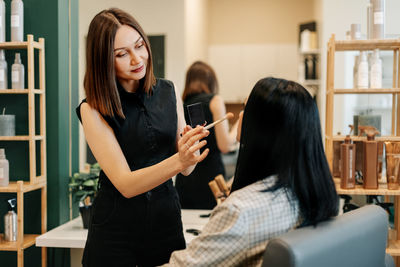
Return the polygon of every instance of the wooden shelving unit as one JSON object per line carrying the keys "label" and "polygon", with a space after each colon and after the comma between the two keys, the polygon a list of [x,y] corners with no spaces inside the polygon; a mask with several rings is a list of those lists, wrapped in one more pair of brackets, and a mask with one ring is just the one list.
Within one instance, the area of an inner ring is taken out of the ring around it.
{"label": "wooden shelving unit", "polygon": [[[393,94],[392,109],[392,127],[390,136],[380,136],[375,139],[379,141],[400,141],[400,52],[400,39],[386,40],[364,40],[336,41],[333,34],[328,43],[327,68],[326,108],[325,143],[325,151],[331,170],[333,162],[333,142],[339,142],[344,140],[345,136],[333,134],[334,108],[334,96],[340,94]],[[375,50],[373,49],[388,50],[393,50],[393,88],[365,89],[339,89],[334,87],[334,76],[335,54],[338,51],[352,51]],[[354,189],[340,189],[340,178],[335,177],[334,180],[338,194],[359,195],[373,195],[394,196],[394,207],[395,215],[394,230],[390,237],[386,252],[395,257],[396,266],[400,267],[400,190],[388,190],[386,184],[380,183],[378,189],[374,190],[369,189],[365,189],[361,186],[358,186]],[[365,137],[352,136],[353,141],[358,141],[365,140]]]}
{"label": "wooden shelving unit", "polygon": [[[0,43],[0,49],[27,49],[27,64],[28,88],[0,90],[0,94],[26,94],[28,99],[28,135],[12,136],[0,136],[0,141],[25,141],[29,143],[29,181],[20,180],[12,182],[6,187],[0,187],[0,193],[16,193],[17,197],[18,236],[16,242],[6,242],[1,234],[0,236],[0,251],[17,251],[17,267],[24,267],[24,250],[29,247],[35,245],[35,240],[40,234],[24,234],[24,193],[36,190],[41,190],[41,234],[47,232],[47,168],[46,164],[47,160],[46,151],[46,120],[45,97],[45,62],[44,39],[40,37],[38,42],[34,41],[33,35],[27,35],[27,42],[8,42]],[[35,104],[35,95],[39,95],[39,106],[40,134],[36,135],[35,122],[35,115],[36,111]],[[34,50],[38,48],[39,74],[39,89],[35,88],[35,77]],[[40,175],[37,175],[36,164],[37,141],[40,141]],[[47,266],[47,250],[43,246],[42,251],[42,267]]]}

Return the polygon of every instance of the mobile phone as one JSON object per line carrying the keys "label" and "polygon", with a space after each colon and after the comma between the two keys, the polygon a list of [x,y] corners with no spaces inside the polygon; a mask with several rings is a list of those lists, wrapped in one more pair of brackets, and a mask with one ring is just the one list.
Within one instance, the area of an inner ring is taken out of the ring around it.
{"label": "mobile phone", "polygon": [[203,106],[201,102],[192,104],[186,106],[187,112],[188,112],[189,122],[192,128],[194,128],[198,125],[204,125],[206,122],[204,114]]}

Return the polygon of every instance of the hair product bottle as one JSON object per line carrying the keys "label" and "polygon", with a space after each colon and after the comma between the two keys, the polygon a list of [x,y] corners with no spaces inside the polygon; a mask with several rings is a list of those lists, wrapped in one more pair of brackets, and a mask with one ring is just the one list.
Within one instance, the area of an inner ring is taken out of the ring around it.
{"label": "hair product bottle", "polygon": [[0,150],[0,187],[5,187],[9,185],[9,163],[5,155],[5,149],[3,148],[1,149]]}
{"label": "hair product bottle", "polygon": [[372,0],[373,16],[373,24],[372,35],[372,39],[384,39],[385,31],[385,0]]}
{"label": "hair product bottle", "polygon": [[15,211],[16,206],[17,202],[15,198],[8,200],[9,211],[8,212],[4,217],[4,236],[6,241],[17,241],[17,226],[18,222],[17,219],[17,215]]}
{"label": "hair product bottle", "polygon": [[361,39],[361,25],[359,24],[351,24],[351,39],[353,40],[357,40]]}
{"label": "hair product bottle", "polygon": [[5,54],[4,50],[0,50],[0,89],[8,89],[8,81],[7,77],[8,73],[7,68],[7,63],[5,59]]}
{"label": "hair product bottle", "polygon": [[15,60],[13,65],[12,66],[12,89],[23,89],[25,88],[24,83],[24,66],[21,62],[20,54],[16,52],[15,56]]}
{"label": "hair product bottle", "polygon": [[372,38],[373,20],[373,7],[371,1],[372,0],[369,0],[367,4],[367,39],[371,39]]}
{"label": "hair product bottle", "polygon": [[0,42],[5,42],[5,4],[4,0],[0,0]]}
{"label": "hair product bottle", "polygon": [[350,135],[347,135],[343,144],[342,143],[340,147],[341,161],[341,188],[344,189],[351,189],[355,188],[355,166],[356,152],[356,148],[352,141],[350,137]]}
{"label": "hair product bottle", "polygon": [[373,88],[382,88],[382,61],[379,56],[379,49],[375,49],[372,56],[371,64],[370,83],[370,87]]}
{"label": "hair product bottle", "polygon": [[358,55],[356,55],[354,59],[353,76],[353,88],[358,88],[358,66],[360,62],[360,56]]}
{"label": "hair product bottle", "polygon": [[360,59],[357,71],[357,87],[361,89],[365,89],[369,87],[368,86],[369,78],[368,80],[369,74],[369,68],[367,59],[367,55],[365,51],[361,51],[360,54]]}
{"label": "hair product bottle", "polygon": [[364,188],[367,189],[378,189],[378,143],[375,139],[375,135],[380,132],[376,130],[366,129],[365,131],[367,135],[367,140],[363,141],[364,151],[364,174],[363,172]]}
{"label": "hair product bottle", "polygon": [[386,156],[386,170],[387,182],[387,186],[389,190],[397,190],[399,187],[399,180],[400,158],[400,142],[385,142]]}
{"label": "hair product bottle", "polygon": [[332,175],[335,177],[341,177],[341,158],[341,142],[339,141],[334,141],[333,144],[333,154],[332,171]]}
{"label": "hair product bottle", "polygon": [[23,42],[24,22],[23,16],[24,16],[23,8],[23,4],[22,0],[12,0],[11,3],[11,41],[22,42]]}

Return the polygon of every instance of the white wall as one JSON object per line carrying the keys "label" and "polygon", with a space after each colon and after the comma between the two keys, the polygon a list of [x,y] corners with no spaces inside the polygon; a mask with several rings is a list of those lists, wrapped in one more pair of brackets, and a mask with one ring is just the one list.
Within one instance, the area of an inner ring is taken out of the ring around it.
{"label": "white wall", "polygon": [[[322,84],[318,100],[321,118],[321,123],[324,132],[325,120],[326,84],[326,64],[327,44],[332,34],[335,34],[337,40],[344,40],[346,31],[350,29],[350,24],[355,23],[361,23],[361,33],[366,37],[367,23],[366,8],[367,0],[334,0],[316,0],[316,7],[317,20],[321,26],[320,29],[321,43],[321,76]],[[334,133],[339,131],[345,134],[348,130],[347,124],[352,123],[352,114],[354,111],[353,106],[363,102],[372,101],[373,97],[363,96],[335,96]],[[350,55],[345,56],[344,53],[337,53],[335,60],[335,88],[348,88],[352,83],[352,76],[353,62]],[[400,1],[396,0],[386,0],[386,34],[391,35],[400,35],[400,26]]]}
{"label": "white wall", "polygon": [[[117,7],[126,11],[135,17],[148,35],[160,35],[162,34],[166,36],[165,53],[165,72],[166,78],[172,80],[178,89],[182,90],[184,84],[185,62],[185,56],[183,51],[185,51],[184,28],[184,0],[148,0],[144,1],[134,0],[81,0],[79,3],[79,69],[80,99],[84,98],[83,91],[83,80],[85,68],[85,37],[87,33],[90,22],[95,15],[102,10],[113,7]],[[81,133],[80,138],[80,168],[82,168],[86,157],[86,147],[84,137]]]}
{"label": "white wall", "polygon": [[185,70],[195,61],[199,60],[207,62],[208,58],[208,18],[209,0],[185,0],[185,8],[184,14],[185,20],[184,27],[185,31],[184,35],[185,45]]}
{"label": "white wall", "polygon": [[264,43],[260,44],[233,44],[209,45],[209,62],[216,72],[220,87],[220,94],[226,102],[233,103],[243,103],[250,93],[255,84],[259,79],[270,76],[278,77],[293,80],[297,80],[297,44],[293,43]]}
{"label": "white wall", "polygon": [[215,69],[219,80],[221,96],[228,102],[243,102],[257,81],[261,78],[272,76],[294,80],[297,80],[298,60],[298,32],[299,24],[314,20],[314,0],[250,0],[246,1],[236,0],[210,0],[209,23],[209,62]]}

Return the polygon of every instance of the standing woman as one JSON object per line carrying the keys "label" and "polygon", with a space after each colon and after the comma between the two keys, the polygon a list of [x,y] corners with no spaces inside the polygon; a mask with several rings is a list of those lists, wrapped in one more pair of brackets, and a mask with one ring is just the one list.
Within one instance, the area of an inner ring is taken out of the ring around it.
{"label": "standing woman", "polygon": [[[229,132],[229,122],[225,121],[210,129],[210,135],[206,138],[210,152],[205,160],[197,165],[194,171],[188,177],[184,177],[178,173],[175,185],[179,195],[182,207],[188,209],[212,209],[216,204],[215,199],[209,187],[208,183],[221,173],[225,177],[225,170],[221,154],[229,152],[236,141],[237,122]],[[202,103],[205,119],[208,124],[225,116],[226,112],[224,101],[218,93],[218,83],[216,75],[213,69],[207,64],[200,61],[195,61],[189,68],[186,75],[185,88],[183,94],[186,121],[189,121],[187,107],[189,105],[197,103]]]}
{"label": "standing woman", "polygon": [[208,149],[199,155],[199,149],[205,146],[206,141],[199,141],[209,134],[203,127],[191,128],[186,126],[181,102],[172,82],[154,78],[150,45],[147,37],[138,22],[130,15],[120,9],[109,9],[101,12],[94,17],[89,27],[86,50],[86,70],[84,82],[86,98],[77,109],[78,116],[82,123],[87,142],[102,169],[99,180],[100,188],[93,204],[93,211],[83,258],[83,266],[154,266],[167,262],[172,251],[185,248],[185,241],[183,235],[180,208],[177,194],[170,178],[179,173],[190,174],[196,163],[207,157]]}

